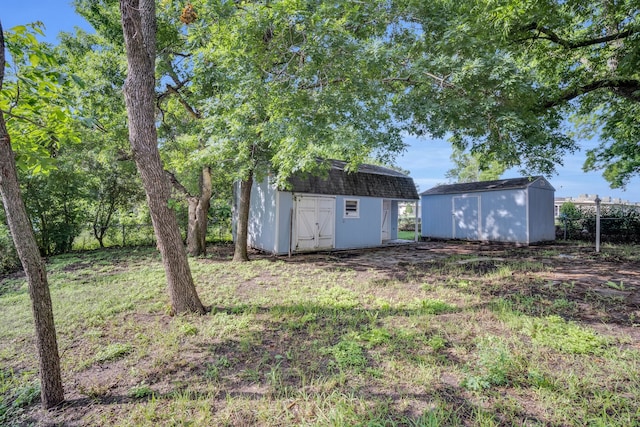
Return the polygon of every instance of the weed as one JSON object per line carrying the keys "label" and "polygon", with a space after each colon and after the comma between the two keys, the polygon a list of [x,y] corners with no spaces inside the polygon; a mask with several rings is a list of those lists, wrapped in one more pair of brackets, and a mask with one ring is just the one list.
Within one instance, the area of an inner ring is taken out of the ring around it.
{"label": "weed", "polygon": [[331,307],[337,309],[347,309],[357,307],[359,303],[358,295],[354,292],[348,289],[339,286],[335,286],[329,289],[318,292],[317,300],[318,304],[322,306]]}
{"label": "weed", "polygon": [[128,396],[137,399],[143,399],[153,397],[155,394],[153,390],[146,384],[143,383],[138,385],[131,388],[128,393]]}
{"label": "weed", "polygon": [[515,375],[518,368],[515,359],[506,343],[500,338],[493,336],[488,336],[480,340],[476,346],[477,352],[477,362],[472,368],[472,373],[465,378],[462,383],[463,387],[473,391],[480,391],[495,386],[503,386],[508,384],[511,377]]}
{"label": "weed", "polygon": [[456,311],[456,307],[445,302],[441,300],[435,299],[428,299],[420,301],[420,311],[425,314],[429,314],[436,315]]}
{"label": "weed", "polygon": [[185,322],[180,326],[181,332],[184,336],[192,336],[197,334],[198,332],[198,328],[194,325],[188,322]]}
{"label": "weed", "polygon": [[446,347],[447,342],[446,341],[443,337],[439,336],[433,336],[427,340],[427,344],[432,350],[437,352],[438,351]]}
{"label": "weed", "polygon": [[94,361],[100,363],[115,360],[125,356],[132,351],[132,346],[127,343],[115,343],[107,346],[97,352],[94,358]]}
{"label": "weed", "polygon": [[97,399],[108,395],[109,389],[109,385],[95,383],[88,386],[82,385],[78,385],[78,392],[92,399]]}
{"label": "weed", "polygon": [[391,338],[391,335],[388,330],[381,328],[374,328],[362,333],[356,335],[358,339],[367,343],[367,346],[371,347],[382,344],[390,342]]}
{"label": "weed", "polygon": [[611,281],[607,281],[605,285],[614,289],[621,291],[625,291],[626,289],[624,284],[622,280],[618,283]]}
{"label": "weed", "polygon": [[333,355],[336,365],[342,370],[347,369],[352,369],[356,371],[359,371],[365,368],[368,363],[362,348],[357,342],[348,339],[344,339],[334,346],[326,350],[326,353]]}
{"label": "weed", "polygon": [[8,424],[9,420],[20,415],[24,409],[38,401],[40,396],[40,386],[38,382],[34,381],[23,383],[19,377],[15,376],[12,371],[0,371],[0,425]]}
{"label": "weed", "polygon": [[526,322],[524,331],[531,336],[532,340],[536,343],[547,346],[562,352],[572,354],[601,354],[609,344],[609,340],[593,331],[578,325],[572,322],[566,321],[560,317],[553,315],[542,319],[532,318]]}
{"label": "weed", "polygon": [[231,367],[231,363],[226,356],[221,356],[214,362],[206,365],[206,369],[204,373],[205,378],[209,380],[216,381],[220,380],[222,370]]}

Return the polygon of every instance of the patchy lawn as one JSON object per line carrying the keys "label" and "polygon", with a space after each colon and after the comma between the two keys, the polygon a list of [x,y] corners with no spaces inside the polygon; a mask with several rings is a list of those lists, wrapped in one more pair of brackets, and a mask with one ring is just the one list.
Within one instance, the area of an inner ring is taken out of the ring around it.
{"label": "patchy lawn", "polygon": [[289,258],[255,254],[251,263],[233,264],[229,246],[211,246],[209,257],[190,260],[202,302],[212,307],[207,315],[170,317],[162,267],[155,249],[117,249],[75,253],[50,259],[48,266],[60,346],[67,402],[55,411],[41,411],[30,307],[25,280],[20,274],[0,278],[0,425],[225,425],[232,426],[343,425],[638,425],[640,414],[640,253],[635,246],[604,246],[600,254],[585,246],[556,244],[531,247],[454,242],[427,242],[380,249],[299,255]]}

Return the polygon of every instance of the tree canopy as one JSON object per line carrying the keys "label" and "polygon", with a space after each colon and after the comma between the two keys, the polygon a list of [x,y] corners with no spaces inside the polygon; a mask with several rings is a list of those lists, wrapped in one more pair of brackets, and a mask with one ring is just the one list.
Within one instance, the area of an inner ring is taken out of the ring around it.
{"label": "tree canopy", "polygon": [[396,29],[390,41],[403,50],[404,60],[396,62],[397,77],[403,79],[407,88],[397,99],[399,114],[407,121],[409,129],[419,134],[427,132],[437,136],[450,135],[455,146],[483,155],[494,155],[507,166],[522,166],[525,170],[548,173],[563,162],[563,155],[579,148],[578,138],[593,135],[600,137],[601,145],[589,152],[585,170],[601,170],[613,187],[622,187],[640,171],[638,108],[640,81],[639,73],[638,8],[633,1],[608,1],[595,3],[583,0],[561,1],[537,1],[503,0],[419,2],[410,0],[402,3],[405,24]]}

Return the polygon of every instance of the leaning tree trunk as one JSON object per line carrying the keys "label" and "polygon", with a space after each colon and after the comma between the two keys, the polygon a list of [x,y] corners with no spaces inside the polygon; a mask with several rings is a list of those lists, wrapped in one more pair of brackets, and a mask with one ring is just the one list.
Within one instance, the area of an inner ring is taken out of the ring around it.
{"label": "leaning tree trunk", "polygon": [[[14,155],[3,114],[0,109],[0,191],[5,209],[7,222],[18,254],[27,277],[36,333],[36,344],[39,360],[39,365],[41,384],[41,403],[43,407],[48,409],[57,405],[64,401],[64,393],[61,376],[59,356],[54,321],[52,305],[44,263],[40,255],[36,240],[27,215],[25,206],[20,192]],[[0,91],[3,83],[5,64],[3,29],[0,23]]]}
{"label": "leaning tree trunk", "polygon": [[194,312],[203,314],[205,310],[197,294],[188,263],[186,251],[183,245],[175,212],[169,207],[170,184],[165,175],[157,146],[157,132],[155,126],[155,29],[155,0],[121,0],[120,4],[128,67],[124,91],[129,123],[129,137],[135,161],[145,189],[158,246],[161,253],[166,274],[173,313]]}
{"label": "leaning tree trunk", "polygon": [[188,218],[187,241],[187,252],[193,256],[206,255],[206,242],[208,215],[212,193],[211,168],[207,166],[202,169],[200,184],[200,197],[187,197],[188,203]]}
{"label": "leaning tree trunk", "polygon": [[236,227],[236,237],[233,261],[238,262],[242,262],[249,261],[247,249],[248,235],[248,223],[250,204],[250,198],[253,181],[253,173],[251,170],[247,179],[240,182],[240,198],[238,208],[238,219]]}

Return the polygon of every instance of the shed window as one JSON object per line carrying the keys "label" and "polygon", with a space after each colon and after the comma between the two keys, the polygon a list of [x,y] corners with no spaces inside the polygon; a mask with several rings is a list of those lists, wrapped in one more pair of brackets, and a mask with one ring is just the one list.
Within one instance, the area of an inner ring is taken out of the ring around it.
{"label": "shed window", "polygon": [[344,217],[347,218],[359,218],[359,200],[357,199],[345,199],[344,208]]}

